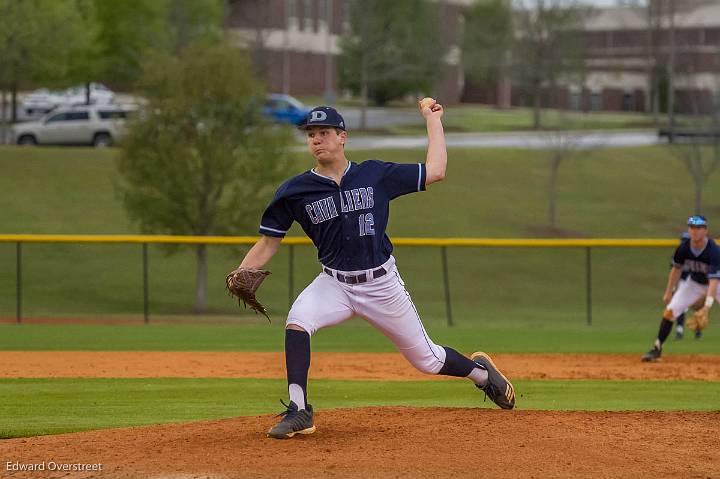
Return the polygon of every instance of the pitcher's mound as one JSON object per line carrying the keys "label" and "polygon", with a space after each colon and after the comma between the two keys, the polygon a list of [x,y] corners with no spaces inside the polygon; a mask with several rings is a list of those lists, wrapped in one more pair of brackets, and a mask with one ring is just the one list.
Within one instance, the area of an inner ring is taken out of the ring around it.
{"label": "pitcher's mound", "polygon": [[151,477],[200,478],[405,477],[420,478],[457,477],[469,478],[488,477],[720,477],[720,463],[716,456],[719,447],[720,413],[644,412],[561,412],[472,409],[383,407],[319,411],[316,416],[317,433],[288,440],[267,439],[264,432],[279,419],[271,416],[243,417],[213,421],[118,429],[0,441],[3,474],[8,464],[35,464],[52,461],[57,464],[102,463],[102,473],[31,472],[15,473],[10,477]]}

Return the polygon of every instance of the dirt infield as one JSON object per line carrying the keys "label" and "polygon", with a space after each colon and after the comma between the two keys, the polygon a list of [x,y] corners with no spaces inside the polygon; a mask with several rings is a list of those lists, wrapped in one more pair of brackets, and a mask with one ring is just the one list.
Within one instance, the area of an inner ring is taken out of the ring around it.
{"label": "dirt infield", "polygon": [[[0,351],[0,378],[23,377],[31,378],[46,377],[100,377],[123,378],[164,377],[226,377],[285,378],[284,353],[183,352],[30,352]],[[720,381],[720,355],[668,355],[661,363],[641,363],[638,354],[622,355],[600,354],[496,354],[492,358],[511,379],[677,380]],[[427,380],[428,376],[418,372],[397,353],[318,353],[312,356],[311,379],[395,380]]]}
{"label": "dirt infield", "polygon": [[[632,478],[645,477],[720,477],[720,462],[716,458],[719,447],[720,413],[504,411],[490,409],[381,407],[319,411],[316,415],[317,433],[284,441],[267,439],[264,432],[279,419],[270,415],[188,423],[92,431],[71,434],[0,440],[0,478],[236,478],[319,478],[554,477]],[[0,377],[238,377],[281,378],[285,375],[283,353],[153,352],[0,352]],[[499,354],[492,357],[512,379],[720,380],[720,356],[670,356],[660,364],[645,364],[635,355],[549,354]],[[396,353],[313,353],[312,378],[379,380],[421,380],[429,378],[415,371]],[[78,464],[102,465],[102,470],[76,472]],[[20,470],[32,466],[43,470]]]}
{"label": "dirt infield", "polygon": [[[691,478],[720,477],[720,463],[717,459],[720,413],[638,413],[515,411],[468,409],[424,409],[385,407],[320,412],[316,415],[317,433],[284,441],[267,439],[263,433],[277,420],[270,416],[247,417],[185,424],[118,429],[0,441],[0,477],[216,478],[293,478],[314,477],[384,478],[573,477],[612,478],[666,477]],[[55,464],[102,464],[102,472],[72,473],[47,471],[50,460]],[[14,464],[45,464],[46,472],[8,473],[7,461]]]}

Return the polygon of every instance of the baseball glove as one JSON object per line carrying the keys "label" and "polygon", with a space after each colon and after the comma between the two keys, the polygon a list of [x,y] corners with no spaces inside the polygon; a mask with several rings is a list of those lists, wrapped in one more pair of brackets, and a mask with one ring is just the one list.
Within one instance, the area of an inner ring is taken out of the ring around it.
{"label": "baseball glove", "polygon": [[226,276],[226,287],[230,295],[238,298],[238,304],[242,303],[247,308],[248,306],[257,313],[261,313],[270,321],[266,309],[257,299],[255,295],[256,291],[264,280],[270,273],[269,271],[256,269],[244,268],[238,268]]}
{"label": "baseball glove", "polygon": [[698,311],[704,307],[705,303],[705,297],[701,296],[694,304],[690,306],[690,308],[697,312]]}
{"label": "baseball glove", "polygon": [[702,331],[708,326],[709,320],[709,308],[703,307],[694,313],[686,322],[686,327],[694,331]]}

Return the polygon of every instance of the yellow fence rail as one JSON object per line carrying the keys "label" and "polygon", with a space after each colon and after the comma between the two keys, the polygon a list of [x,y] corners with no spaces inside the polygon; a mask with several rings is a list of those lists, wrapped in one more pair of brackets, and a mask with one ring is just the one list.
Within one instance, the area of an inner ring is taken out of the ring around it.
{"label": "yellow fence rail", "polygon": [[[393,244],[399,246],[438,247],[517,247],[540,248],[590,248],[614,247],[618,248],[673,247],[677,245],[677,239],[514,239],[474,238],[411,238],[398,237],[393,239]],[[259,236],[184,236],[162,235],[62,235],[40,234],[0,234],[0,242],[29,243],[97,243],[200,244],[223,245],[252,245],[258,240]],[[287,245],[311,245],[311,241],[305,237],[285,237],[281,243]]]}
{"label": "yellow fence rail", "polygon": [[[448,325],[453,326],[452,308],[447,257],[447,247],[537,248],[585,248],[586,292],[586,323],[592,325],[592,262],[591,253],[593,248],[672,248],[678,245],[678,239],[505,239],[483,238],[403,238],[393,238],[394,246],[435,247],[440,249],[442,262],[446,316]],[[258,240],[259,236],[184,236],[162,235],[60,235],[38,234],[0,234],[0,243],[16,243],[16,319],[19,324],[22,320],[22,243],[95,243],[138,244],[142,245],[143,271],[143,298],[145,323],[149,323],[148,250],[148,244],[194,244],[217,245],[252,245]],[[281,244],[289,246],[288,285],[288,302],[290,306],[294,298],[294,246],[312,244],[307,237],[285,237]]]}

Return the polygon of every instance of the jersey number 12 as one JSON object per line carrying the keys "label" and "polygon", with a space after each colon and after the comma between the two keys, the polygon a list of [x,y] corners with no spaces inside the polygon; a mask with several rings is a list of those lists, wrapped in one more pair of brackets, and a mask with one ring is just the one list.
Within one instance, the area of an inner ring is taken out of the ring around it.
{"label": "jersey number 12", "polygon": [[375,235],[374,227],[374,219],[371,213],[365,214],[359,214],[359,236],[371,235]]}

